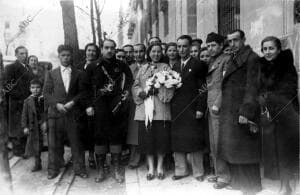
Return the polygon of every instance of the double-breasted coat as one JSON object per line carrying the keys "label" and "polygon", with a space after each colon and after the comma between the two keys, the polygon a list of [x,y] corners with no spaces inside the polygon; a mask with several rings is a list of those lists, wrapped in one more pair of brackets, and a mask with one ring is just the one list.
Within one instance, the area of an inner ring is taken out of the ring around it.
{"label": "double-breasted coat", "polygon": [[35,102],[35,97],[31,96],[28,97],[28,98],[24,100],[24,102],[22,114],[22,128],[28,128],[30,131],[27,141],[26,147],[25,150],[25,155],[30,156],[35,156],[39,155],[42,149],[43,143],[42,135],[43,136],[41,131],[40,126],[45,120],[46,122],[46,115],[44,111],[44,103],[43,98],[41,98],[37,97],[39,101]]}
{"label": "double-breasted coat", "polygon": [[29,66],[25,67],[24,65],[17,61],[14,63],[6,66],[4,72],[4,84],[12,83],[16,84],[15,85],[11,91],[7,94],[8,102],[8,120],[9,136],[12,137],[19,137],[24,135],[21,126],[21,116],[22,112],[23,102],[30,94],[29,88],[30,84],[30,82],[34,77],[33,73]]}
{"label": "double-breasted coat", "polygon": [[[203,62],[193,58],[190,58],[182,71],[180,64],[175,64],[172,70],[179,72],[182,78],[182,86],[176,90],[172,100],[171,101],[172,126],[171,135],[172,150],[175,152],[195,152],[205,148],[205,121],[204,117],[200,119],[196,119],[196,111],[200,111],[205,114],[207,103],[206,77],[207,71],[207,65]],[[201,89],[201,93],[200,94],[199,89]]]}
{"label": "double-breasted coat", "polygon": [[273,179],[280,177],[282,179],[290,179],[299,174],[299,105],[297,88],[298,90],[298,77],[296,69],[294,65],[292,52],[289,50],[279,52],[281,53],[275,59],[270,62],[261,57],[261,71],[260,100],[262,97],[261,105],[269,110],[270,114],[270,122],[266,124],[264,120],[261,120],[262,124],[263,142],[263,159],[265,175],[267,177]]}
{"label": "double-breasted coat", "polygon": [[223,159],[232,164],[254,164],[260,162],[260,143],[259,134],[250,133],[249,125],[243,125],[238,122],[240,116],[244,116],[249,120],[258,124],[260,115],[260,109],[257,96],[258,98],[259,69],[260,65],[259,60],[259,56],[248,46],[243,46],[233,59],[233,63],[225,69],[225,73],[222,84],[222,101],[220,113],[220,124],[218,150],[218,155]]}

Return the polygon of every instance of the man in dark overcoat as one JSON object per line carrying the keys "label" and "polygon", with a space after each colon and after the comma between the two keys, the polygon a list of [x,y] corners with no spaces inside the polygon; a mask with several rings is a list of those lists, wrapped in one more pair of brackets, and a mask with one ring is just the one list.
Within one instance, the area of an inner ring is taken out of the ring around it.
{"label": "man in dark overcoat", "polygon": [[80,138],[80,134],[78,128],[78,118],[83,114],[81,108],[87,97],[88,82],[85,73],[80,71],[71,65],[73,51],[71,47],[67,45],[61,45],[58,47],[58,51],[60,62],[60,66],[47,73],[45,81],[43,94],[46,108],[47,109],[49,130],[48,135],[48,147],[49,151],[48,160],[48,179],[52,179],[59,175],[60,169],[64,164],[63,153],[64,155],[64,141],[68,140],[70,144],[72,155],[74,173],[83,179],[87,177],[84,160],[84,150]]}
{"label": "man in dark overcoat", "polygon": [[14,63],[6,66],[4,72],[4,84],[8,89],[7,93],[8,103],[8,124],[9,136],[11,141],[13,145],[13,151],[14,155],[18,156],[22,156],[25,151],[26,137],[23,132],[21,125],[21,118],[22,112],[23,102],[30,94],[29,88],[30,82],[34,76],[31,69],[27,64],[28,50],[24,46],[20,46],[15,49],[15,55],[17,59]]}
{"label": "man in dark overcoat", "polygon": [[[172,122],[171,140],[175,163],[175,174],[172,179],[177,180],[189,175],[187,164],[186,161],[188,152],[190,156],[193,173],[193,175],[197,180],[202,181],[204,172],[203,167],[203,150],[205,146],[205,135],[204,131],[205,125],[205,120],[203,116],[206,109],[206,102],[207,92],[205,88],[207,69],[207,65],[203,62],[197,61],[199,60],[190,57],[190,48],[192,40],[190,36],[186,35],[183,35],[177,39],[177,48],[181,59],[181,63],[174,66],[174,70],[180,73],[182,80],[182,86],[176,90],[173,98],[171,102]],[[199,93],[199,89],[203,89],[201,93]]]}
{"label": "man in dark overcoat", "polygon": [[[124,143],[124,132],[127,127],[127,121],[128,115],[123,114],[127,112],[126,105],[128,106],[127,100],[133,81],[132,73],[128,65],[123,62],[116,59],[115,56],[115,52],[116,42],[110,39],[106,39],[103,43],[102,50],[103,57],[95,67],[88,68],[88,75],[92,80],[92,88],[96,96],[94,100],[87,109],[94,112],[95,116],[95,155],[98,174],[95,180],[97,182],[101,182],[105,179],[104,168],[104,161],[108,152],[112,153],[112,159],[114,167],[114,177],[118,183],[122,183],[124,180],[124,176],[120,169],[120,160],[123,141]],[[123,75],[125,75],[125,81],[123,84]]]}
{"label": "man in dark overcoat", "polygon": [[222,102],[220,112],[220,124],[218,146],[218,156],[226,162],[226,166],[223,166],[223,173],[227,172],[226,175],[230,175],[230,182],[232,187],[240,190],[254,193],[261,190],[261,185],[259,165],[260,159],[260,144],[259,134],[255,133],[257,129],[258,120],[260,115],[260,108],[257,100],[259,68],[259,56],[247,45],[245,45],[245,35],[243,31],[239,30],[236,30],[227,35],[228,40],[233,53],[233,63],[226,67],[222,85]]}
{"label": "man in dark overcoat", "polygon": [[[94,156],[94,120],[93,113],[90,109],[85,110],[88,105],[85,105],[84,108],[86,114],[82,114],[79,120],[79,125],[78,127],[81,134],[81,139],[83,143],[84,147],[84,149],[89,151],[88,162],[89,166],[94,169],[96,168]],[[89,67],[96,66],[96,63],[97,65],[100,54],[100,50],[98,46],[94,43],[90,43],[85,46],[85,60],[84,60],[77,65],[77,68],[82,71],[87,73]],[[91,80],[92,79],[88,78],[89,82],[89,88],[92,88]]]}

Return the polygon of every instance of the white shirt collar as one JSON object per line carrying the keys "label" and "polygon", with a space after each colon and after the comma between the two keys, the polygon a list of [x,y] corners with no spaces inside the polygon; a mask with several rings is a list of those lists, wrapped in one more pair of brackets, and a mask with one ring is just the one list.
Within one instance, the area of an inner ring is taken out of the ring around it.
{"label": "white shirt collar", "polygon": [[69,66],[66,67],[61,65],[60,67],[62,72],[67,71],[65,70],[70,71],[71,71],[71,67]]}
{"label": "white shirt collar", "polygon": [[184,64],[184,67],[191,58],[191,56],[190,56],[184,61],[181,60],[181,64]]}

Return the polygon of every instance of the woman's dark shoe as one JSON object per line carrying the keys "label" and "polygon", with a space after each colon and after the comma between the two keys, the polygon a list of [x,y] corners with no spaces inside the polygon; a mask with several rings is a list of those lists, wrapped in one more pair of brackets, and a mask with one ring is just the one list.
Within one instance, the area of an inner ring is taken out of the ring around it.
{"label": "woman's dark shoe", "polygon": [[172,178],[172,180],[179,180],[189,176],[190,175],[178,176],[174,175]]}
{"label": "woman's dark shoe", "polygon": [[149,174],[146,175],[146,179],[149,181],[153,180],[155,178],[154,174],[147,173]]}
{"label": "woman's dark shoe", "polygon": [[50,180],[56,178],[59,174],[59,172],[54,172],[56,173],[48,173],[47,179],[48,178]]}
{"label": "woman's dark shoe", "polygon": [[212,186],[216,189],[222,189],[228,186],[230,184],[223,182],[218,182],[216,183]]}
{"label": "woman's dark shoe", "polygon": [[206,176],[203,175],[195,177],[196,180],[202,182],[203,182],[205,177]]}
{"label": "woman's dark shoe", "polygon": [[163,180],[165,177],[164,173],[158,173],[157,177],[159,180]]}

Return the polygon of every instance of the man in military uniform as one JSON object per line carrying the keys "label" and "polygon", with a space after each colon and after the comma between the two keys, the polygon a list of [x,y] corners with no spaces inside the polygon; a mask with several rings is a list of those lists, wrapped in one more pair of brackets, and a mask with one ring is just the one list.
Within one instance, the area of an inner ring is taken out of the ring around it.
{"label": "man in military uniform", "polygon": [[[127,99],[133,80],[132,74],[130,68],[124,63],[115,58],[115,52],[116,44],[113,40],[107,39],[103,42],[102,51],[103,57],[95,67],[91,67],[88,71],[88,76],[92,79],[92,83],[94,94],[94,98],[93,102],[90,102],[90,106],[86,109],[88,115],[95,115],[95,152],[96,164],[98,171],[98,175],[95,180],[96,182],[100,182],[105,179],[104,170],[104,162],[106,157],[106,153],[109,152],[112,154],[112,159],[114,167],[114,176],[117,182],[121,183],[125,180],[120,170],[120,157],[122,149],[122,144],[124,141],[124,129],[127,127],[123,125],[122,121],[127,120],[127,116],[121,113],[126,112]],[[122,85],[123,74],[125,74],[125,81]]]}

